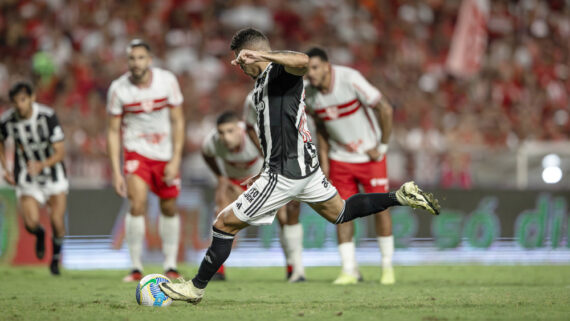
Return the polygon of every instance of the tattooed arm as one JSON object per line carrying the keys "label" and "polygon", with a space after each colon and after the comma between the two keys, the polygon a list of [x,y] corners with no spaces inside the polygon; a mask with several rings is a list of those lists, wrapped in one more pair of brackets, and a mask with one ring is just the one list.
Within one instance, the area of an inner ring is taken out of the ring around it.
{"label": "tattooed arm", "polygon": [[293,75],[302,76],[306,73],[308,67],[309,57],[303,53],[291,51],[258,51],[243,49],[235,60],[231,61],[233,65],[244,64],[251,64],[257,62],[273,62],[285,66],[285,71]]}

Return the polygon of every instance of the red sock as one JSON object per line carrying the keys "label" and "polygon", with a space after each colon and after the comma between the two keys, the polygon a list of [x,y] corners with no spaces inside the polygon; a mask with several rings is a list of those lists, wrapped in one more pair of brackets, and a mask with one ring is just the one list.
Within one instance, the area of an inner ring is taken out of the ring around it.
{"label": "red sock", "polygon": [[291,265],[287,265],[287,273],[292,273],[293,271],[293,266]]}
{"label": "red sock", "polygon": [[215,273],[224,274],[225,274],[224,265],[221,265],[217,272]]}

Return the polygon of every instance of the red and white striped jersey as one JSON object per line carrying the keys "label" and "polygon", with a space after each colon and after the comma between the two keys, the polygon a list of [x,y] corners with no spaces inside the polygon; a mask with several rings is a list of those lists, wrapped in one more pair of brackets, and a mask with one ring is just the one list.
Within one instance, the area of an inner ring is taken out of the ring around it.
{"label": "red and white striped jersey", "polygon": [[362,163],[371,161],[365,151],[378,145],[381,137],[381,131],[376,117],[371,107],[377,104],[382,96],[381,92],[367,81],[357,70],[348,67],[332,65],[331,76],[331,86],[328,92],[321,92],[307,83],[305,102],[309,113],[323,122],[329,136],[329,157],[334,160],[351,163]]}
{"label": "red and white striped jersey", "polygon": [[173,154],[171,133],[170,112],[169,108],[182,105],[183,99],[179,85],[175,75],[169,71],[158,68],[151,68],[151,77],[150,86],[144,87],[135,85],[130,81],[128,72],[112,82],[108,93],[107,112],[113,116],[122,117],[122,128],[123,146],[128,151],[134,152],[151,159],[162,161],[167,161],[171,159]]}
{"label": "red and white striped jersey", "polygon": [[211,157],[216,157],[219,161],[220,169],[223,175],[229,178],[241,180],[259,174],[263,165],[263,160],[258,149],[254,143],[246,133],[244,123],[240,121],[239,125],[242,130],[242,142],[240,148],[235,151],[229,150],[220,140],[217,130],[213,129],[204,142],[202,148],[204,155]]}

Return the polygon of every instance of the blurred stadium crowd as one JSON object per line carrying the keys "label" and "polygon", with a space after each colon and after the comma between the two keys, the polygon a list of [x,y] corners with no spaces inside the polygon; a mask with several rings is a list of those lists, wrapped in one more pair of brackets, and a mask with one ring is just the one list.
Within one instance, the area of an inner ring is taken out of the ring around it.
{"label": "blurred stadium crowd", "polygon": [[570,136],[570,72],[569,68],[570,4],[564,0],[492,1],[487,25],[488,43],[481,71],[471,79],[459,79],[446,74],[445,65],[461,1],[447,0],[349,0],[301,0],[290,1],[268,0],[138,0],[113,1],[109,0],[3,0],[0,7],[0,109],[8,109],[7,89],[15,79],[30,78],[37,85],[37,100],[56,109],[67,136],[68,163],[73,184],[106,184],[108,175],[105,141],[106,111],[106,92],[111,81],[126,71],[125,47],[130,39],[141,36],[153,45],[155,65],[170,69],[178,75],[183,94],[187,125],[186,159],[183,174],[186,181],[204,180],[199,151],[202,139],[213,126],[216,115],[229,109],[241,112],[245,97],[253,82],[228,64],[234,54],[229,49],[229,40],[236,30],[245,26],[254,26],[267,33],[275,49],[305,50],[312,45],[322,45],[327,49],[333,62],[357,68],[388,97],[396,108],[389,169],[395,180],[413,177],[426,184],[469,188],[473,185],[470,164],[474,153],[513,150],[524,140],[568,140]]}

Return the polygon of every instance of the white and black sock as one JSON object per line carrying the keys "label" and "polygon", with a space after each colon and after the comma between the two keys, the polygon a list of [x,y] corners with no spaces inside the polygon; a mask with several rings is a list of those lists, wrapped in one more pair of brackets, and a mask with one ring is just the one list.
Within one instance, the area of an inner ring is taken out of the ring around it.
{"label": "white and black sock", "polygon": [[197,275],[192,280],[194,286],[201,289],[205,288],[210,280],[227,259],[231,253],[232,245],[235,235],[224,232],[214,227],[213,228],[213,237],[212,242],[201,263]]}
{"label": "white and black sock", "polygon": [[52,237],[52,244],[53,252],[52,261],[59,261],[61,254],[62,247],[64,239],[63,237]]}
{"label": "white and black sock", "polygon": [[398,206],[402,205],[398,201],[394,191],[387,193],[371,193],[365,194],[363,193],[355,194],[346,200],[343,209],[336,220],[335,224],[339,224],[347,222],[357,218],[371,215],[385,210],[393,206]]}

